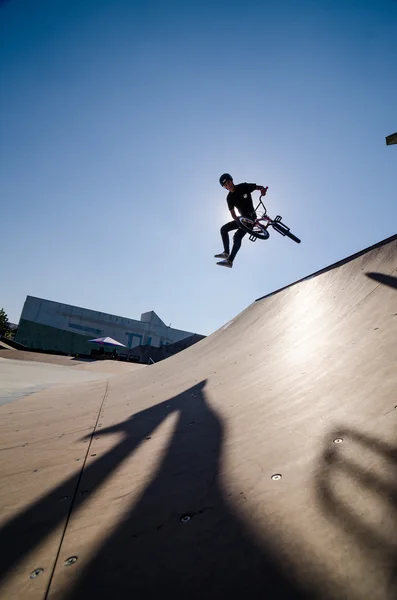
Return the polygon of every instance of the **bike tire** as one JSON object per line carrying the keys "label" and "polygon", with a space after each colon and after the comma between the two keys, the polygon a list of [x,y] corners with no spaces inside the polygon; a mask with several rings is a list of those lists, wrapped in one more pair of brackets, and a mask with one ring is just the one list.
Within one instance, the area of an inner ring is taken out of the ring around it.
{"label": "bike tire", "polygon": [[296,236],[290,232],[287,232],[286,235],[288,237],[295,242],[299,244],[300,242],[301,244],[301,240]]}
{"label": "bike tire", "polygon": [[282,223],[281,222],[277,222],[272,224],[273,228],[279,233],[284,236],[286,236],[297,243],[301,243],[301,241],[298,237],[291,233],[289,229]]}
{"label": "bike tire", "polygon": [[[245,217],[238,217],[239,224],[240,228],[251,236],[253,236],[258,239],[264,240],[268,239],[270,235],[268,231],[260,226],[256,225],[255,228],[251,228],[254,226],[254,221]],[[248,226],[251,225],[252,227]]]}

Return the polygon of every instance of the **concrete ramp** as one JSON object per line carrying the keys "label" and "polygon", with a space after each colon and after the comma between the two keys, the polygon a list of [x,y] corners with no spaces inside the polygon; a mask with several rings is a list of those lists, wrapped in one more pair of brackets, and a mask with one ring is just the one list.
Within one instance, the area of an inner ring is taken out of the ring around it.
{"label": "concrete ramp", "polygon": [[67,600],[151,598],[212,599],[228,598],[390,600],[396,598],[397,532],[397,235],[366,251],[251,305],[217,332],[183,352],[150,367],[97,382],[34,395],[1,408],[1,544],[2,552],[0,598]]}

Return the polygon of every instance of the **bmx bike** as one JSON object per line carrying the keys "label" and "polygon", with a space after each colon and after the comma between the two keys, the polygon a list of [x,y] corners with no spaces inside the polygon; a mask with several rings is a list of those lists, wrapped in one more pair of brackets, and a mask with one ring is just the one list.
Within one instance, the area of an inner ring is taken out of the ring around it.
{"label": "bmx bike", "polygon": [[[256,239],[267,240],[270,236],[268,229],[270,225],[275,230],[284,237],[288,237],[296,243],[301,243],[301,240],[292,233],[289,228],[282,221],[282,217],[279,215],[272,219],[267,214],[267,210],[261,199],[264,194],[260,196],[258,205],[255,209],[255,214],[261,206],[261,213],[255,220],[242,216],[238,216],[239,227],[249,234],[250,241],[256,241]],[[264,188],[267,192],[268,187]]]}

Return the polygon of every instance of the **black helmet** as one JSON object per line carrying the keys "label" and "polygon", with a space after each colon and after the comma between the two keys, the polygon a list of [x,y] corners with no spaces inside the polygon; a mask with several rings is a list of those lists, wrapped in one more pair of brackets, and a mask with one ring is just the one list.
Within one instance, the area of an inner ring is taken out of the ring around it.
{"label": "black helmet", "polygon": [[231,180],[233,179],[231,175],[228,173],[224,173],[219,179],[219,181],[222,187],[225,183],[227,182],[225,181]]}

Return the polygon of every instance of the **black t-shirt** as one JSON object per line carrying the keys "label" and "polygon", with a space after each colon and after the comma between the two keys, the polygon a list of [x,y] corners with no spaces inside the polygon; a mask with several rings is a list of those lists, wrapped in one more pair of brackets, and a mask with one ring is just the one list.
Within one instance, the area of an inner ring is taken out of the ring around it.
{"label": "black t-shirt", "polygon": [[252,183],[242,183],[235,185],[235,192],[229,192],[227,196],[227,202],[229,210],[232,210],[233,208],[237,208],[241,216],[249,216],[254,212],[254,208],[251,194],[256,188],[256,184]]}

